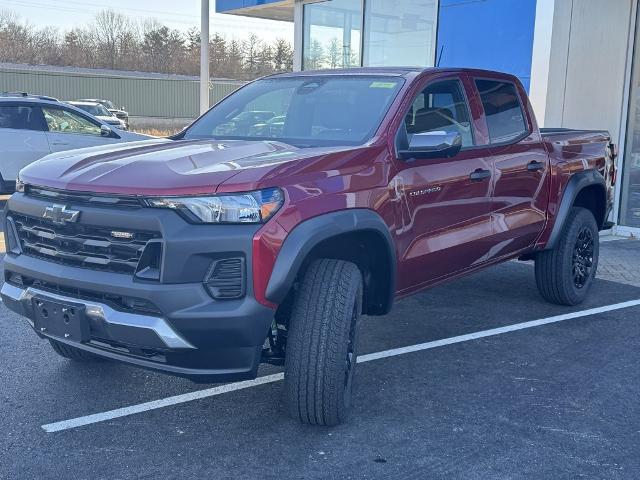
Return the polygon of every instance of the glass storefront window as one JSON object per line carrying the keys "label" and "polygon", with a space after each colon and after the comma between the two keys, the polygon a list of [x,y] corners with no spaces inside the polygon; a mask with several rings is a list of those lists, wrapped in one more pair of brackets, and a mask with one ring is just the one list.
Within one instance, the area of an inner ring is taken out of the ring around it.
{"label": "glass storefront window", "polygon": [[622,177],[622,186],[619,223],[626,226],[635,227],[640,227],[640,57],[640,33],[636,36],[629,102],[629,111]]}
{"label": "glass storefront window", "polygon": [[[434,65],[438,9],[438,0],[323,0],[317,1],[307,0],[303,6],[303,69],[307,70],[328,68],[332,69],[339,68],[366,66],[412,66],[425,67]],[[364,39],[362,32],[364,27]]]}
{"label": "glass storefront window", "polygon": [[365,0],[364,34],[364,66],[420,66],[425,67],[434,65],[437,17],[438,13],[437,0]]}
{"label": "glass storefront window", "polygon": [[308,70],[330,68],[336,68],[357,67],[361,65],[361,54],[360,50],[362,17],[362,0],[330,0],[304,4],[303,17],[303,69]]}

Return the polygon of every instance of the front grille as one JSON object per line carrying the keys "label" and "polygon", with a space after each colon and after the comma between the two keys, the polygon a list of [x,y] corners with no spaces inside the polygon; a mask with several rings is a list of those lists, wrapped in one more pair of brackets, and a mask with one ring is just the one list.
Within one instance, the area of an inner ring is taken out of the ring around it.
{"label": "front grille", "polygon": [[79,204],[89,204],[93,206],[99,206],[129,208],[141,208],[142,204],[139,198],[131,196],[116,196],[104,194],[98,194],[68,191],[69,190],[59,190],[39,187],[31,185],[26,185],[26,195],[31,197],[64,203]]}
{"label": "front grille", "polygon": [[13,219],[23,254],[71,266],[118,273],[133,274],[146,244],[149,240],[160,237],[159,234],[150,232],[126,230],[126,234],[130,234],[132,238],[123,238],[121,230],[74,223],[58,225],[47,219],[28,216],[10,212],[9,216]]}
{"label": "front grille", "polygon": [[116,310],[133,313],[159,316],[161,313],[157,306],[147,300],[135,297],[107,294],[91,290],[69,287],[19,274],[6,272],[6,281],[11,284],[21,288],[31,287],[51,293],[87,301],[91,301],[105,304]]}

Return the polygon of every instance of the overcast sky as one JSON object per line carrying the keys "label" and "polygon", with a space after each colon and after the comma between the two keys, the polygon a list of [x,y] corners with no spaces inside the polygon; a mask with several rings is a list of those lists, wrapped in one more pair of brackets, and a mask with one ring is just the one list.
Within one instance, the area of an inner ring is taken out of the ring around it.
{"label": "overcast sky", "polygon": [[[135,19],[155,18],[167,25],[185,31],[193,26],[200,26],[200,0],[111,0],[104,2],[97,0],[0,0],[0,9],[13,11],[36,27],[47,26],[54,26],[62,30],[86,26],[101,9],[109,8]],[[268,41],[281,37],[293,42],[293,23],[282,22],[211,13],[211,33],[218,32],[229,38],[245,38],[251,31]],[[210,0],[212,13],[214,9],[215,0]]]}

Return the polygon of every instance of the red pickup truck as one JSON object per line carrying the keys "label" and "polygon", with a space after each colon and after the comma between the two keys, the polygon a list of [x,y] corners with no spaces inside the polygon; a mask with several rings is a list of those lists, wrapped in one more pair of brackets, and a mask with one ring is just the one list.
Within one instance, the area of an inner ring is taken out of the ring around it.
{"label": "red pickup truck", "polygon": [[49,340],[57,354],[78,361],[111,359],[204,382],[254,378],[261,362],[284,364],[286,397],[290,413],[304,423],[333,425],[345,420],[350,407],[361,315],[385,315],[398,298],[513,258],[534,259],[536,281],[542,298],[557,304],[574,305],[586,298],[597,268],[599,231],[605,227],[612,201],[615,150],[605,131],[539,130],[525,92],[515,76],[481,70],[379,68],[279,74],[252,82],[230,95],[175,137],[53,154],[25,168],[6,207],[6,253],[1,294],[6,305],[25,316],[38,335]]}

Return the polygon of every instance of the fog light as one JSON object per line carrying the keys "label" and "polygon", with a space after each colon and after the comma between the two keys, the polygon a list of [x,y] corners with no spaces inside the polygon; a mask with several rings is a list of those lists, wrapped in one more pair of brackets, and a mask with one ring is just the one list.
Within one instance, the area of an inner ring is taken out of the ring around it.
{"label": "fog light", "polygon": [[246,288],[245,283],[245,265],[244,258],[240,257],[236,258],[228,258],[213,261],[205,277],[205,285],[210,294],[214,299],[223,300],[240,298],[244,296]]}

